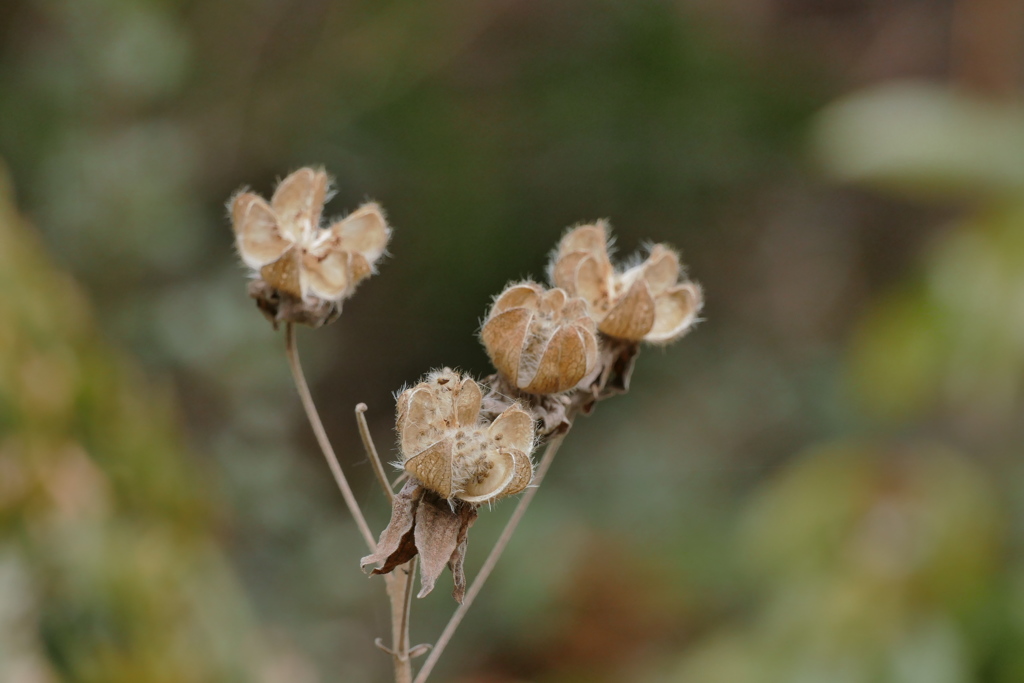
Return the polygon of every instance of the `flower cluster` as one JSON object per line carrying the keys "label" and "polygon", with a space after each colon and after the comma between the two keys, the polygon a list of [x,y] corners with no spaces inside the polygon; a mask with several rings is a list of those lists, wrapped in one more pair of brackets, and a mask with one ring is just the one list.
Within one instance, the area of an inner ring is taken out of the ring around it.
{"label": "flower cluster", "polygon": [[[417,557],[421,557],[421,597],[430,592],[443,569],[449,566],[455,579],[454,597],[461,603],[466,585],[463,567],[470,529],[481,505],[523,492],[533,482],[532,452],[537,440],[568,428],[574,411],[586,412],[599,400],[628,389],[630,371],[641,342],[664,344],[678,339],[691,329],[703,304],[701,288],[685,278],[677,252],[659,243],[631,266],[616,268],[610,260],[608,226],[602,221],[570,229],[562,238],[547,269],[551,288],[530,281],[511,284],[492,302],[479,336],[497,372],[482,384],[445,367],[398,395],[396,427],[406,484],[394,498],[390,523],[381,534],[376,550],[361,561],[364,568],[375,564],[374,573],[387,573]],[[301,168],[281,181],[269,202],[250,192],[238,193],[229,203],[239,255],[255,273],[249,292],[272,322],[304,323],[317,327],[338,317],[342,303],[373,270],[385,251],[391,231],[378,204],[366,204],[345,218],[322,228],[321,217],[330,182],[323,169]]]}
{"label": "flower cluster", "polygon": [[523,491],[532,480],[533,468],[530,456],[534,446],[533,418],[517,406],[510,407],[487,426],[480,420],[482,392],[475,381],[446,368],[431,374],[422,382],[402,393],[398,400],[397,428],[404,469],[411,478],[394,500],[391,521],[381,535],[376,552],[362,559],[362,566],[378,565],[374,573],[386,573],[417,556],[421,557],[421,598],[429,593],[446,565],[451,568],[455,581],[454,598],[461,603],[465,587],[463,563],[467,546],[468,530],[476,518],[478,505]]}
{"label": "flower cluster", "polygon": [[383,256],[391,233],[380,207],[374,203],[365,204],[347,217],[326,227],[321,227],[321,218],[329,187],[329,178],[322,169],[302,168],[289,175],[279,183],[269,203],[252,192],[241,192],[230,201],[230,208],[237,248],[244,263],[254,271],[255,278],[249,291],[264,312],[275,324],[281,321],[302,323],[317,327],[335,319],[339,313],[342,301],[352,295],[358,283],[374,272],[375,263]]}
{"label": "flower cluster", "polygon": [[647,258],[636,266],[623,270],[616,270],[609,259],[607,225],[602,221],[572,229],[561,240],[549,268],[551,283],[585,300],[599,331],[612,338],[635,342],[644,341],[659,344],[675,341],[691,329],[702,306],[702,294],[699,286],[685,279],[680,281],[682,274],[678,254],[666,245],[658,244],[652,247]]}
{"label": "flower cluster", "polygon": [[521,492],[532,479],[532,464],[530,458],[534,443],[533,418],[518,406],[511,406],[487,426],[481,423],[482,392],[476,382],[446,368],[428,375],[426,380],[403,392],[397,400],[397,427],[405,471],[445,499],[457,498],[468,503],[478,504]]}
{"label": "flower cluster", "polygon": [[530,394],[553,394],[570,390],[594,369],[598,355],[595,323],[589,316],[584,299],[569,297],[564,290],[556,288],[547,291],[535,282],[510,285],[495,301],[481,330],[481,339],[496,369],[517,389]]}

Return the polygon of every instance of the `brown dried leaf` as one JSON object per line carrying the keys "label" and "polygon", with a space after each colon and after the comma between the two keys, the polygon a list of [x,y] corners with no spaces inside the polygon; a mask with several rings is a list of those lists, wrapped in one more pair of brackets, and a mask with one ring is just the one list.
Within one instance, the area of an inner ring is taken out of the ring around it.
{"label": "brown dried leaf", "polygon": [[462,520],[457,540],[456,548],[449,559],[448,566],[453,575],[454,586],[452,596],[461,605],[465,597],[466,581],[464,569],[464,562],[468,547],[468,532],[478,516],[477,508],[473,506],[460,506],[458,511]]}
{"label": "brown dried leaf", "polygon": [[448,564],[457,548],[463,523],[462,515],[454,511],[447,501],[428,493],[422,499],[417,509],[414,529],[415,543],[420,556],[421,589],[417,597],[423,598],[432,591],[439,575]]}
{"label": "brown dried leaf", "polygon": [[410,480],[394,497],[391,520],[381,535],[375,552],[363,558],[360,563],[363,569],[373,564],[381,565],[371,573],[376,574],[388,573],[396,567],[412,559],[417,553],[413,530],[416,518],[416,511],[424,494],[424,490],[417,482]]}

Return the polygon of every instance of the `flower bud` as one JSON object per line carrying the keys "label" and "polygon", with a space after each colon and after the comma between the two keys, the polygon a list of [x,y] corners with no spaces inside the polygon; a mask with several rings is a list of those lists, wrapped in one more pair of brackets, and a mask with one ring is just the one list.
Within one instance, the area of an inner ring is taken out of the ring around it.
{"label": "flower bud", "polygon": [[681,337],[691,328],[703,304],[700,286],[684,278],[677,253],[666,245],[656,244],[643,262],[620,273],[614,269],[609,258],[607,224],[600,221],[592,225],[580,226],[568,232],[561,241],[549,268],[549,275],[553,284],[586,301],[599,331],[611,337],[634,342],[668,343]]}
{"label": "flower bud", "polygon": [[476,382],[447,368],[429,375],[426,380],[400,394],[397,404],[397,428],[405,470],[425,487],[447,499],[459,499],[475,505],[520,492],[532,481],[532,464],[530,457],[534,444],[534,426],[531,416],[516,405],[508,408],[489,425],[480,423],[482,393]]}
{"label": "flower bud", "polygon": [[588,315],[585,300],[569,297],[563,289],[546,290],[535,282],[510,285],[495,301],[481,330],[482,341],[497,370],[516,388],[530,394],[552,394],[570,390],[594,369],[597,359],[597,342],[594,322]]}

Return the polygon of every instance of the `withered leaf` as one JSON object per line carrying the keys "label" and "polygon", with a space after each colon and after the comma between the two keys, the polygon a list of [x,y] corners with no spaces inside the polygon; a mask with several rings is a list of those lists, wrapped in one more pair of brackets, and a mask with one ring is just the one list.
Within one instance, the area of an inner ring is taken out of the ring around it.
{"label": "withered leaf", "polygon": [[381,565],[373,570],[372,574],[385,574],[416,556],[417,550],[413,530],[417,514],[417,509],[424,494],[424,489],[416,480],[410,479],[394,498],[390,523],[381,534],[376,551],[372,554],[362,558],[360,564],[363,569],[373,564]]}
{"label": "withered leaf", "polygon": [[[421,557],[420,569],[421,579],[421,590],[416,597],[423,598],[433,590],[436,580],[455,552],[459,542],[460,531],[463,524],[462,513],[453,510],[449,502],[428,491],[417,508],[414,528],[415,544]],[[457,505],[457,510],[469,506]]]}
{"label": "withered leaf", "polygon": [[454,584],[452,596],[461,605],[465,597],[466,581],[464,563],[468,547],[468,532],[478,516],[478,509],[474,506],[461,506],[459,513],[462,521],[457,540],[457,545],[448,562],[448,566],[453,575]]}

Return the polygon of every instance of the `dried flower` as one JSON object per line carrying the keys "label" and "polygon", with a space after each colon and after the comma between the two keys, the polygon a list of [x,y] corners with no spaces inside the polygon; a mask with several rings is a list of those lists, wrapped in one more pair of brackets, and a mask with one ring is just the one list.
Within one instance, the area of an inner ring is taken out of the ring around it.
{"label": "dried flower", "polygon": [[531,451],[534,445],[533,419],[517,406],[509,407],[488,426],[480,422],[482,392],[476,382],[446,368],[428,376],[425,381],[399,395],[397,427],[405,469],[412,477],[394,500],[391,521],[381,535],[376,552],[362,559],[361,566],[378,565],[373,574],[387,573],[416,556],[421,555],[421,597],[429,594],[445,565],[451,569],[455,582],[453,596],[461,603],[465,590],[464,560],[468,541],[468,530],[476,518],[479,504],[523,491],[532,479]]}
{"label": "dried flower", "polygon": [[574,228],[562,238],[549,269],[551,281],[571,294],[585,299],[599,331],[610,337],[635,342],[644,341],[662,344],[677,340],[691,328],[703,303],[700,287],[686,279],[681,270],[678,254],[668,246],[659,244],[652,247],[647,258],[637,265],[620,272],[614,269],[609,259],[607,225],[603,220],[593,224]]}
{"label": "dried flower", "polygon": [[547,291],[537,283],[527,282],[509,286],[496,299],[481,330],[481,338],[489,356],[500,374],[519,390],[532,394],[560,393],[571,389],[594,369],[598,353],[595,324],[588,314],[586,302],[579,298],[570,298],[564,290],[556,288]]}
{"label": "dried flower", "polygon": [[302,168],[289,175],[278,185],[269,204],[262,197],[250,192],[239,193],[231,200],[230,207],[238,251],[245,264],[254,270],[257,278],[250,287],[250,293],[273,322],[286,321],[319,326],[336,318],[343,300],[352,295],[358,283],[374,272],[374,265],[384,253],[390,234],[382,209],[375,203],[365,204],[347,217],[324,228],[320,226],[322,210],[328,194],[329,178],[322,169]]}
{"label": "dried flower", "polygon": [[446,368],[428,376],[426,380],[402,393],[398,400],[397,427],[405,470],[425,486],[445,499],[457,498],[470,503],[478,504],[521,492],[532,479],[531,453],[534,439],[533,421],[529,414],[517,406],[509,407],[489,425],[480,424],[482,393],[476,382]]}

